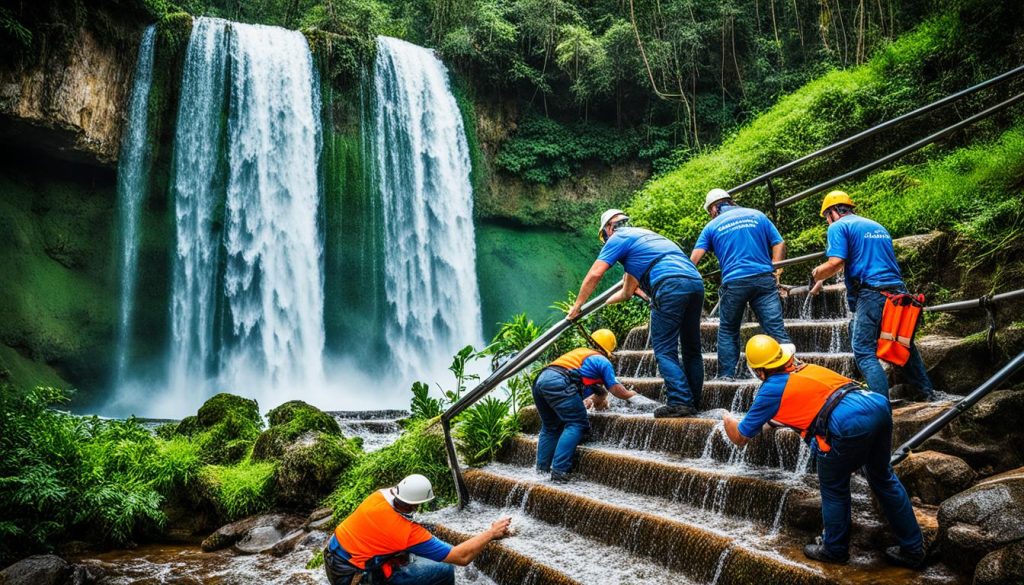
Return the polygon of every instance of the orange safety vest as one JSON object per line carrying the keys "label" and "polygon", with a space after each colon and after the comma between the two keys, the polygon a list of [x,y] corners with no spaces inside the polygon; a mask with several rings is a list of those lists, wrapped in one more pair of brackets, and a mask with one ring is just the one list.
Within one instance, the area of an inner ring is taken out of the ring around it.
{"label": "orange safety vest", "polygon": [[[779,408],[773,419],[776,422],[799,431],[805,439],[816,418],[830,396],[841,387],[854,381],[825,367],[811,364],[801,364],[788,371],[789,377],[783,392]],[[821,435],[815,437],[821,451],[826,452],[831,449]]]}
{"label": "orange safety vest", "polygon": [[[339,544],[350,556],[349,563],[364,570],[368,561],[374,557],[399,553],[431,539],[432,535],[428,530],[398,513],[393,507],[386,489],[382,489],[369,496],[343,521],[335,528],[335,536]],[[386,577],[390,577],[394,568],[389,562],[382,567]]]}
{"label": "orange safety vest", "polygon": [[[579,348],[564,354],[551,363],[550,366],[558,366],[568,370],[577,371],[581,368],[584,361],[588,358],[595,355],[603,356],[602,352],[589,348]],[[586,386],[603,383],[603,380],[599,379],[582,377],[582,383]]]}

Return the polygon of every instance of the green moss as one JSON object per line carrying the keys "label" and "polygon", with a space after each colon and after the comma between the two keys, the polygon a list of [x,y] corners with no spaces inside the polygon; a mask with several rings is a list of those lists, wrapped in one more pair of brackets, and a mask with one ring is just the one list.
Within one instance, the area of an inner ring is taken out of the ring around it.
{"label": "green moss", "polygon": [[352,442],[332,434],[319,433],[310,440],[291,447],[284,453],[276,473],[276,499],[281,505],[303,509],[311,509],[317,506],[322,498],[331,492],[339,476],[353,464],[361,454],[361,450]]}
{"label": "green moss", "polygon": [[269,428],[260,435],[253,448],[253,457],[257,460],[266,460],[279,458],[283,455],[289,443],[307,433],[320,433],[330,436],[341,437],[340,427],[332,416],[302,401],[296,400],[282,404],[268,413]]}
{"label": "green moss", "polygon": [[220,393],[208,400],[200,409],[196,417],[186,417],[179,424],[175,434],[191,438],[199,447],[202,459],[205,463],[220,464],[236,463],[247,457],[260,434],[263,424],[256,401],[225,393]]}
{"label": "green moss", "polygon": [[488,171],[486,157],[481,148],[477,132],[477,117],[472,88],[467,79],[450,73],[452,92],[455,98],[463,120],[464,129],[470,156],[471,166],[471,184],[475,193],[480,193],[488,189]]}
{"label": "green moss", "polygon": [[439,426],[423,422],[411,423],[399,439],[392,445],[364,456],[342,476],[335,491],[328,497],[327,504],[333,509],[335,521],[340,521],[350,513],[368,496],[377,489],[396,484],[407,475],[414,473],[423,474],[431,480],[436,495],[435,506],[444,506],[452,501],[455,494],[445,454],[443,436]]}
{"label": "green moss", "polygon": [[274,500],[274,478],[277,464],[269,462],[257,462],[246,461],[232,466],[208,465],[202,468],[199,474],[199,490],[201,497],[211,504],[220,516],[226,521],[231,521],[270,510]]}

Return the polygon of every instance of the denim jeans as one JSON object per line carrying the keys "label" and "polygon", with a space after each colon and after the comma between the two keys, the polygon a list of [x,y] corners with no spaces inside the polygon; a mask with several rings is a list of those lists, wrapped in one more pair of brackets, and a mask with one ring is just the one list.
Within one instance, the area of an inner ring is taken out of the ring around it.
{"label": "denim jeans", "polygon": [[[887,297],[879,292],[864,288],[855,295],[848,295],[849,306],[854,315],[850,329],[852,347],[858,369],[871,390],[888,397],[889,393],[889,385],[887,376],[876,354],[881,325],[882,314]],[[907,381],[928,396],[934,394],[934,388],[927,374],[925,366],[914,342],[912,340],[909,359],[903,368]],[[898,288],[898,292],[907,292],[905,288]]]}
{"label": "denim jeans", "polygon": [[763,332],[782,344],[792,342],[784,329],[783,308],[774,276],[769,273],[732,280],[722,285],[719,290],[720,298],[719,314],[720,324],[718,335],[718,376],[735,376],[740,353],[740,328],[748,302],[755,314]]}
{"label": "denim jeans", "polygon": [[545,472],[552,470],[568,474],[572,467],[575,449],[590,427],[587,411],[577,386],[572,383],[567,376],[553,369],[544,369],[538,376],[532,388],[533,398],[541,420],[541,428],[538,441],[536,466],[538,470]]}
{"label": "denim jeans", "polygon": [[410,562],[399,568],[387,581],[387,585],[455,585],[454,565],[446,563],[434,561],[414,555],[410,555]]}
{"label": "denim jeans", "polygon": [[[823,541],[828,554],[840,557],[847,555],[850,535],[851,512],[850,475],[862,467],[881,508],[901,547],[905,552],[913,554],[922,550],[923,538],[907,493],[890,465],[892,433],[892,418],[887,406],[880,402],[857,435],[831,436],[830,451],[822,452],[815,447],[818,476],[822,501]],[[838,414],[844,405],[840,404],[833,416]]]}
{"label": "denim jeans", "polygon": [[[703,361],[701,350],[700,322],[703,305],[704,290],[702,281],[686,278],[670,278],[659,283],[651,314],[650,327],[651,342],[661,375],[666,387],[666,403],[670,406],[684,406],[699,407],[704,377]],[[682,354],[682,366],[680,362],[680,346]]]}

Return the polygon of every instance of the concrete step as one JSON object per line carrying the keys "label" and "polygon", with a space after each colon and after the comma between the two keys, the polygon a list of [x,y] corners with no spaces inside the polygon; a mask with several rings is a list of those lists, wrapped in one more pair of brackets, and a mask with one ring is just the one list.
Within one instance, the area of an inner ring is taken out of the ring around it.
{"label": "concrete step", "polygon": [[[789,526],[809,531],[817,530],[820,525],[820,497],[803,473],[780,473],[774,470],[743,469],[740,465],[715,466],[706,461],[685,461],[653,456],[648,452],[613,449],[597,444],[577,448],[577,459],[574,474],[583,480],[625,492],[656,497],[670,497],[672,501],[691,508],[687,516],[697,510],[731,516],[752,521],[768,527]],[[499,462],[529,468],[535,465],[537,444],[536,438],[520,435],[510,440],[498,458]]]}
{"label": "concrete step", "polygon": [[[787,320],[784,327],[799,351],[818,352],[852,352],[849,335],[849,319],[843,319],[819,321]],[[651,348],[648,325],[632,329],[627,335],[621,346],[622,350],[642,350]],[[709,319],[701,322],[701,340],[703,352],[717,352],[718,331],[720,326],[718,319]],[[751,336],[763,332],[757,323],[745,323],[740,327],[741,348]]]}
{"label": "concrete step", "polygon": [[[613,354],[611,358],[617,374],[629,377],[661,377],[653,350],[622,350]],[[844,375],[853,377],[857,373],[853,353],[829,353],[797,352],[796,357],[801,361],[826,367],[836,371]],[[702,353],[705,376],[709,381],[718,373],[718,353]],[[741,353],[738,364],[741,369],[745,369],[745,354]]]}
{"label": "concrete step", "polygon": [[[725,409],[735,413],[748,411],[753,401],[754,395],[761,382],[752,378],[733,381],[707,380],[704,384],[699,408],[703,411],[715,409]],[[618,381],[627,388],[637,392],[653,400],[664,402],[665,392],[664,382],[661,378],[625,377],[618,377]]]}
{"label": "concrete step", "polygon": [[[541,583],[555,585],[584,585],[584,582],[573,578],[547,564],[518,551],[507,543],[517,541],[509,539],[505,542],[491,542],[478,557],[473,561],[473,565],[500,585],[518,585],[522,583]],[[433,534],[439,538],[452,544],[461,544],[474,535],[441,523],[433,524]],[[500,515],[496,510],[487,517],[496,518]],[[480,510],[481,515],[488,510]],[[428,516],[431,521],[435,519]]]}
{"label": "concrete step", "polygon": [[486,505],[516,509],[546,523],[566,528],[584,537],[593,539],[620,550],[619,554],[608,561],[619,562],[638,557],[652,561],[695,582],[726,584],[775,583],[810,584],[829,583],[827,576],[819,571],[812,561],[805,564],[793,562],[769,550],[758,550],[745,543],[737,544],[743,533],[735,534],[664,518],[659,515],[620,505],[615,497],[611,501],[580,495],[570,486],[564,489],[532,481],[508,477],[485,470],[469,470],[465,475],[473,500]]}

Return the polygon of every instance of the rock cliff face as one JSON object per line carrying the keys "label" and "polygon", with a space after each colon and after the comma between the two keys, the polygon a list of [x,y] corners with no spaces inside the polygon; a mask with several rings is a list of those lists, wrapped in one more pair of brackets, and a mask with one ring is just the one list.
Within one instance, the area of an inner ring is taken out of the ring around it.
{"label": "rock cliff face", "polygon": [[41,52],[30,59],[6,61],[0,66],[0,132],[8,142],[35,147],[53,156],[77,162],[96,163],[113,166],[117,158],[126,101],[130,91],[137,45],[99,38],[98,34],[86,26],[80,26],[61,39],[48,38],[41,42]]}

